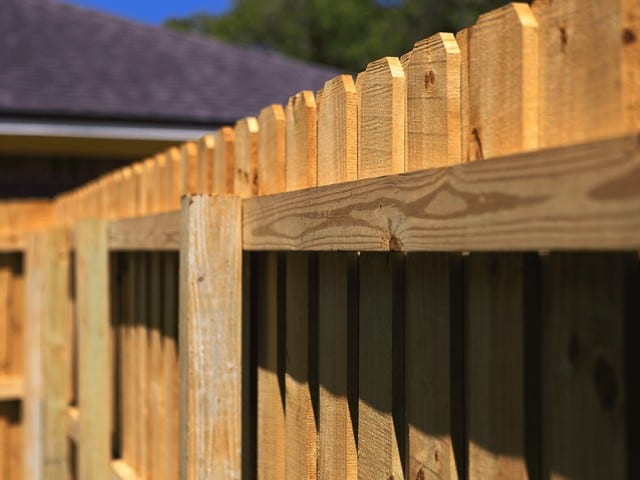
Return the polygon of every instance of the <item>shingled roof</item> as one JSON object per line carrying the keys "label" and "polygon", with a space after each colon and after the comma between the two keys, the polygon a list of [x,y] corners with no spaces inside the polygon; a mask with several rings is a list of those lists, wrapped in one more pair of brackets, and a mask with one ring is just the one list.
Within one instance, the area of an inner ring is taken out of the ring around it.
{"label": "shingled roof", "polygon": [[241,117],[258,113],[261,108],[271,103],[283,103],[291,95],[303,89],[317,89],[339,72],[327,67],[305,64],[275,53],[233,46],[196,35],[182,34],[158,27],[147,26],[87,9],[50,0],[0,0],[0,115],[36,116],[112,120],[200,124],[217,124],[230,123]]}

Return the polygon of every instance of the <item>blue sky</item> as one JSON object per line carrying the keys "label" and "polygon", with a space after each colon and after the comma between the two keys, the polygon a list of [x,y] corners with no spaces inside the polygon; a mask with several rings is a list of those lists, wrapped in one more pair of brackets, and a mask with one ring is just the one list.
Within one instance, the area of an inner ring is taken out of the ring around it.
{"label": "blue sky", "polygon": [[67,3],[73,3],[120,16],[126,17],[144,23],[156,25],[160,24],[169,17],[178,16],[184,16],[196,12],[221,13],[229,8],[232,0],[61,0]]}

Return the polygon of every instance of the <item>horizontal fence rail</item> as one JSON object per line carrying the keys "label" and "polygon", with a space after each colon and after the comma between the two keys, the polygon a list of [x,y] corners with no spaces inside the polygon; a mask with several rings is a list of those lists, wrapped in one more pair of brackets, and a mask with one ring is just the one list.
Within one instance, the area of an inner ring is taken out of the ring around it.
{"label": "horizontal fence rail", "polygon": [[268,105],[257,115],[136,162],[53,199],[0,202],[0,477],[29,479],[354,478],[636,478],[640,474],[637,405],[640,219],[639,79],[640,29],[637,0],[538,0],[530,4],[512,3],[480,16],[474,25],[458,33],[439,33],[417,42],[406,55],[373,60],[362,73],[331,78],[319,92],[296,92],[285,105]]}

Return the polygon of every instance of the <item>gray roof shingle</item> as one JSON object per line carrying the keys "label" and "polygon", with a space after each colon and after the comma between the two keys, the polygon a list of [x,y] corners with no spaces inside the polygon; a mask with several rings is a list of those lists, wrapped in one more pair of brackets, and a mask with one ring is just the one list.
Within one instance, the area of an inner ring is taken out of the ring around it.
{"label": "gray roof shingle", "polygon": [[338,73],[333,68],[302,63],[275,53],[237,47],[195,35],[182,34],[158,27],[146,26],[84,8],[48,0],[0,0],[0,115],[34,115],[51,117],[197,123],[230,123],[243,116],[256,114],[263,107],[271,103],[283,103],[291,95],[302,89],[320,89],[324,82]]}

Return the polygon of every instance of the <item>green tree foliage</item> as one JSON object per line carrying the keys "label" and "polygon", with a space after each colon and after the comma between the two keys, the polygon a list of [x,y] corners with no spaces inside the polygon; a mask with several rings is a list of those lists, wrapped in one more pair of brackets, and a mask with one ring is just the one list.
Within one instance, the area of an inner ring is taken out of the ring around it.
{"label": "green tree foliage", "polygon": [[478,15],[504,4],[506,0],[236,0],[233,7],[228,13],[218,16],[198,14],[183,18],[169,19],[165,24],[170,28],[187,32],[197,32],[232,43],[279,51],[287,55],[307,61],[333,65],[346,71],[361,71],[369,61],[385,56],[397,56],[411,49],[414,42],[440,31],[455,32],[473,23]]}

